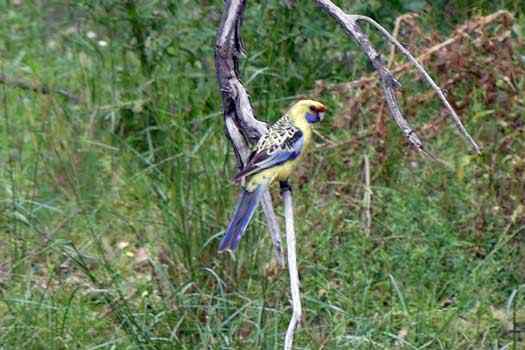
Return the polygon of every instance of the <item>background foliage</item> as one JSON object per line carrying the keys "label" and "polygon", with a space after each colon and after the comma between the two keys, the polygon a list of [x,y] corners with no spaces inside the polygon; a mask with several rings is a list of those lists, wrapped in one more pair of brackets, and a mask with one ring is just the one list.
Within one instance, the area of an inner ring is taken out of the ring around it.
{"label": "background foliage", "polygon": [[[217,243],[230,215],[238,190],[231,180],[235,163],[224,135],[213,61],[214,38],[223,1],[114,1],[5,1],[0,1],[0,75],[71,92],[80,102],[55,94],[34,93],[5,83],[0,89],[0,349],[174,349],[280,349],[289,317],[287,274],[271,264],[272,250],[262,220],[255,220],[235,257],[216,255]],[[409,11],[418,11],[423,29],[430,37],[445,38],[467,19],[505,9],[516,15],[505,50],[461,48],[466,57],[479,57],[479,62],[431,64],[433,76],[443,85],[457,72],[462,78],[449,93],[467,126],[485,150],[481,156],[475,156],[446,122],[434,134],[425,134],[433,150],[452,166],[446,167],[422,158],[406,147],[401,134],[389,120],[381,133],[375,124],[380,94],[357,106],[348,120],[349,96],[322,89],[320,98],[330,106],[331,114],[316,136],[317,145],[294,181],[295,187],[299,261],[306,318],[297,338],[298,349],[521,349],[525,344],[524,278],[525,220],[525,94],[524,6],[522,0],[400,1],[338,1],[346,10],[371,16],[391,30],[396,17]],[[307,1],[290,10],[275,1],[249,2],[243,32],[247,50],[241,69],[259,118],[272,122],[299,96],[311,96],[317,85],[347,82],[371,73],[371,67],[331,20]],[[403,77],[403,103],[412,122],[422,128],[442,113],[438,100],[418,102],[427,89],[409,74]],[[371,157],[373,223],[369,237],[363,228],[362,155]],[[387,52],[379,37],[372,39]]]}

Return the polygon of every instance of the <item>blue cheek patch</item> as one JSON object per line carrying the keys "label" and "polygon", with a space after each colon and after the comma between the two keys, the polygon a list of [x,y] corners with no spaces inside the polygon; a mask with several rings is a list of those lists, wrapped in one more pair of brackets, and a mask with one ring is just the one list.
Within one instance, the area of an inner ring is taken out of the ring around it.
{"label": "blue cheek patch", "polygon": [[307,112],[306,115],[306,119],[308,123],[313,124],[311,123],[316,123],[320,121],[320,119],[318,114],[312,114]]}

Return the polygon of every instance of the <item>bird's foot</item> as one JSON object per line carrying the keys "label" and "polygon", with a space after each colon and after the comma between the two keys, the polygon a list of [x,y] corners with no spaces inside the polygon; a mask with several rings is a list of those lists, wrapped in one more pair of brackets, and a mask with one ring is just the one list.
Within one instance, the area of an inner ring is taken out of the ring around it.
{"label": "bird's foot", "polygon": [[292,192],[292,188],[288,181],[286,180],[284,181],[280,181],[280,189],[281,193],[288,192],[286,191]]}

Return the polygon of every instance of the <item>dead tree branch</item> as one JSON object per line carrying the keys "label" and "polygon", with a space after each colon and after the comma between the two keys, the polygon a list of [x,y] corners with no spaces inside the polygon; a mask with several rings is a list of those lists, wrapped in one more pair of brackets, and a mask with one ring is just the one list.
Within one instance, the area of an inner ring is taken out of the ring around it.
{"label": "dead tree branch", "polygon": [[[243,45],[240,35],[240,31],[245,4],[245,0],[230,0],[225,2],[225,9],[221,21],[216,40],[215,60],[217,76],[222,97],[225,126],[225,133],[231,142],[235,153],[239,169],[241,169],[247,160],[250,153],[250,145],[254,144],[267,131],[267,125],[255,118],[246,90],[240,81],[238,68],[239,64],[239,58],[243,52]],[[276,258],[280,265],[284,267],[284,261],[281,250],[280,229],[274,211],[269,191],[263,195],[262,204],[264,213],[274,246]]]}
{"label": "dead tree branch", "polygon": [[[267,129],[267,125],[255,118],[247,93],[239,78],[239,58],[243,51],[240,31],[246,0],[225,0],[225,8],[217,35],[215,55],[216,70],[222,98],[226,135],[232,143],[239,168],[245,164],[250,152],[250,145],[254,144]],[[367,36],[358,25],[358,21],[365,21],[371,24],[399,49],[420,71],[440,97],[451,113],[456,126],[462,134],[473,146],[478,153],[480,148],[469,135],[442,92],[414,57],[393,37],[384,28],[368,17],[347,14],[329,0],[315,0],[317,4],[340,24],[348,35],[356,41],[372,63],[378,73],[387,103],[393,119],[401,129],[411,145],[420,151],[431,156],[423,147],[422,142],[403,116],[395,92],[401,86],[385,65],[380,55],[371,44]],[[296,261],[295,238],[292,193],[286,183],[281,183],[285,210],[285,220],[293,314],[285,338],[285,350],[292,349],[294,333],[302,317],[298,274]],[[272,237],[278,261],[282,261],[279,229],[269,193],[265,193],[263,200],[263,207]]]}
{"label": "dead tree branch", "polygon": [[[446,40],[435,45],[427,49],[416,58],[420,62],[426,62],[437,53],[442,50],[449,47],[465,38],[469,38],[474,44],[480,44],[480,38],[475,39],[475,35],[476,31],[484,31],[488,25],[498,21],[513,21],[513,15],[509,12],[505,10],[500,10],[488,16],[479,18],[476,22],[468,22],[455,30],[454,35]],[[365,85],[370,83],[375,85],[377,81],[377,77],[376,72],[355,81],[335,84],[324,87],[329,90],[343,91],[347,91],[353,88]],[[411,62],[396,65],[391,71],[393,75],[397,75],[414,67]],[[414,18],[415,16],[404,15],[399,17],[399,21],[396,21],[396,25],[408,18]],[[393,58],[395,51],[395,46],[393,46],[389,58],[389,63],[393,63]],[[500,40],[507,36],[507,32],[504,32]]]}
{"label": "dead tree branch", "polygon": [[365,223],[364,228],[365,226],[365,231],[368,238],[370,236],[372,219],[371,210],[371,200],[372,192],[371,188],[370,169],[370,164],[368,154],[364,154],[364,162],[363,166],[364,170],[364,188],[363,203],[365,211],[364,215]]}
{"label": "dead tree branch", "polygon": [[435,159],[434,157],[425,150],[421,141],[414,131],[403,116],[394,91],[400,88],[400,84],[386,67],[382,60],[381,56],[371,44],[367,36],[359,26],[358,21],[364,21],[369,23],[379,31],[408,58],[409,61],[416,67],[431,86],[436,92],[449,111],[456,126],[462,135],[472,146],[477,153],[480,153],[480,148],[463,126],[461,121],[441,90],[426,71],[414,57],[384,28],[372,19],[365,16],[347,14],[329,0],[315,0],[318,5],[338,22],[343,27],[344,31],[356,41],[367,56],[378,73],[380,78],[386,101],[393,118],[405,135],[411,145]]}
{"label": "dead tree branch", "polygon": [[[393,32],[392,34],[394,38],[398,38],[401,26],[402,23],[418,17],[418,13],[409,13],[400,16],[396,19]],[[387,67],[389,69],[391,69],[394,62],[394,58],[396,49],[396,46],[391,46]]]}
{"label": "dead tree branch", "polygon": [[293,346],[293,341],[295,330],[299,325],[302,319],[302,309],[300,297],[300,284],[297,266],[296,249],[296,243],[294,223],[292,193],[291,189],[287,183],[282,188],[282,194],[284,203],[285,219],[285,225],[287,249],[288,267],[289,272],[292,307],[292,316],[286,333],[284,349],[287,350],[291,350]]}
{"label": "dead tree branch", "polygon": [[53,89],[44,84],[25,80],[19,79],[10,78],[3,74],[0,74],[0,83],[9,86],[25,90],[27,90],[46,95],[56,94],[65,97],[71,101],[76,104],[80,103],[81,99],[79,97],[72,94],[62,89]]}

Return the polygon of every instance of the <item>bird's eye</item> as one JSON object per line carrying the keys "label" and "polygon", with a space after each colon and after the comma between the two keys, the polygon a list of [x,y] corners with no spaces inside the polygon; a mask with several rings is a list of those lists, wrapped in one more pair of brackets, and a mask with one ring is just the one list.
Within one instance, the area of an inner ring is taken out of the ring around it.
{"label": "bird's eye", "polygon": [[317,111],[315,106],[311,106],[309,107],[310,111],[314,112],[318,112]]}

